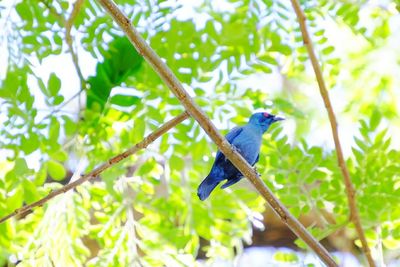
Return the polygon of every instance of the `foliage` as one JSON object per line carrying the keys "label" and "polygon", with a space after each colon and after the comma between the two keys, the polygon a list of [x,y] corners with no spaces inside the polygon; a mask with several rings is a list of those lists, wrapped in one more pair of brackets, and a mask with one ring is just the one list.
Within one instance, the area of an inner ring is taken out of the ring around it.
{"label": "foliage", "polygon": [[[200,1],[194,6],[163,1],[117,1],[151,46],[165,61],[222,131],[243,123],[254,110],[261,109],[286,115],[288,123],[274,128],[264,141],[258,169],[265,181],[296,216],[313,212],[317,222],[309,228],[317,238],[327,237],[339,229],[347,229],[350,238],[356,238],[348,218],[349,212],[343,183],[329,136],[324,137],[327,119],[320,101],[296,19],[289,3],[275,0],[222,1],[224,2]],[[84,1],[72,26],[73,46],[80,56],[90,57],[97,62],[94,75],[86,77],[87,88],[75,87],[59,77],[65,60],[44,75],[36,70],[48,60],[71,54],[66,42],[65,24],[74,7],[68,0],[40,1],[22,0],[10,6],[0,3],[0,17],[4,24],[0,39],[8,54],[5,72],[0,84],[1,110],[0,146],[4,152],[0,158],[0,217],[43,197],[74,173],[85,172],[130,147],[167,120],[184,110],[151,68],[139,55],[95,0]],[[207,202],[199,202],[194,190],[210,168],[215,147],[193,120],[187,120],[165,135],[147,150],[132,157],[103,174],[95,181],[50,201],[41,208],[0,225],[0,265],[14,258],[22,260],[21,266],[45,265],[92,266],[196,266],[195,260],[201,248],[209,258],[231,258],[251,242],[252,225],[264,210],[265,203],[252,189],[239,185],[227,190],[217,190]],[[376,71],[375,56],[390,49],[398,65],[400,51],[391,45],[394,41],[391,24],[399,12],[390,5],[374,6],[369,1],[302,1],[320,61],[335,102],[342,101],[335,109],[345,121],[359,122],[359,133],[352,128],[339,128],[343,137],[349,132],[345,145],[352,146],[347,161],[355,187],[364,228],[377,256],[381,241],[385,251],[398,248],[400,244],[399,208],[395,205],[399,200],[400,171],[398,143],[390,138],[399,127],[396,89],[400,82],[394,71]],[[361,46],[347,47],[336,40],[342,32]],[[72,101],[79,102],[73,115],[66,111],[65,106]],[[276,259],[295,261],[296,257],[282,253]],[[65,97],[70,90],[78,93],[71,99]],[[90,67],[78,60],[78,67],[83,70]],[[78,95],[86,96],[86,101],[77,101]]]}

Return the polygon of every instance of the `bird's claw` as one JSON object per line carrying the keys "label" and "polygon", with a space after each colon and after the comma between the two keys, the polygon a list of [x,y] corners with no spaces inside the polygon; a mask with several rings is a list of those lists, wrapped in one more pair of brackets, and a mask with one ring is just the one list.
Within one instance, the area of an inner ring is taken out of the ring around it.
{"label": "bird's claw", "polygon": [[232,145],[231,146],[232,150],[236,152],[241,153],[240,148],[239,150],[236,146]]}
{"label": "bird's claw", "polygon": [[[236,146],[232,145],[231,144],[231,149],[234,151],[239,153],[240,155],[241,153],[241,152]],[[225,161],[228,161],[227,157],[226,159],[225,157]]]}
{"label": "bird's claw", "polygon": [[261,175],[258,171],[257,167],[255,165],[253,168],[257,175],[257,176],[261,176]]}

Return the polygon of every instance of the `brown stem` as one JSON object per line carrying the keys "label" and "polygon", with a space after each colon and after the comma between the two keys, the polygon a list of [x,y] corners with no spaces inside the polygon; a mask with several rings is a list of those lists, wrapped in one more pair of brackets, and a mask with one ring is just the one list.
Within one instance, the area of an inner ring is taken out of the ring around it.
{"label": "brown stem", "polygon": [[65,33],[65,37],[68,48],[71,54],[73,63],[76,70],[81,83],[81,89],[86,89],[86,83],[78,63],[78,57],[73,47],[73,42],[71,34],[71,30],[73,25],[73,23],[82,6],[84,0],[77,0],[74,5],[71,13],[67,21],[60,13],[57,12],[57,11],[50,3],[45,0],[41,0],[42,3],[49,9],[50,13],[54,15],[60,22],[60,23],[64,24],[66,30]]}
{"label": "brown stem", "polygon": [[56,196],[75,188],[79,185],[87,181],[96,177],[101,173],[129,156],[136,153],[140,150],[146,148],[150,144],[169,130],[189,117],[189,113],[185,112],[180,115],[169,121],[153,132],[146,137],[140,142],[131,148],[120,154],[110,159],[109,160],[93,170],[89,173],[85,175],[71,183],[66,185],[61,188],[50,193],[45,197],[35,202],[18,209],[6,216],[0,219],[0,224],[9,219],[17,215],[26,213],[28,211],[36,207],[41,206],[48,201]]}
{"label": "brown stem", "polygon": [[40,0],[40,2],[41,2],[48,8],[50,13],[54,15],[59,21],[60,23],[65,24],[66,21],[65,20],[63,16],[57,12],[57,11],[51,3],[50,3],[46,0]]}
{"label": "brown stem", "polygon": [[80,97],[81,92],[86,89],[86,82],[79,66],[79,62],[77,54],[73,47],[73,42],[71,34],[71,30],[75,19],[81,8],[84,0],[78,0],[74,5],[72,11],[67,21],[59,12],[58,14],[57,10],[46,0],[40,0],[49,10],[49,12],[53,15],[59,20],[60,24],[64,25],[66,30],[65,35],[66,42],[71,55],[74,66],[76,70],[81,83],[81,87],[80,91],[73,96],[67,101],[65,102],[59,107],[43,118],[39,123],[39,124],[45,119],[49,117],[55,113],[59,111],[67,104],[76,97]]}
{"label": "brown stem", "polygon": [[305,15],[298,1],[299,0],[291,0],[293,7],[298,18],[303,39],[305,45],[309,55],[316,77],[321,95],[327,111],[330,123],[335,146],[338,163],[343,176],[350,210],[350,219],[354,224],[362,245],[363,250],[370,267],[376,266],[371,254],[362,226],[356,202],[356,193],[353,184],[352,184],[349,172],[345,162],[338,133],[337,122],[330,100],[329,95],[323,76],[322,71],[315,53],[307,28]]}
{"label": "brown stem", "polygon": [[79,77],[81,84],[81,89],[86,89],[86,83],[80,68],[79,63],[78,56],[73,47],[73,43],[71,34],[71,30],[73,25],[73,23],[81,8],[84,1],[85,0],[77,0],[74,5],[71,13],[67,21],[65,21],[66,35],[66,40],[68,47],[69,50],[71,54],[73,63]]}
{"label": "brown stem", "polygon": [[130,20],[122,13],[113,1],[109,0],[98,0],[99,2],[113,18],[116,23],[122,28],[128,38],[138,51],[147,61],[171,90],[188,112],[199,124],[218,147],[223,154],[236,166],[243,175],[247,177],[259,192],[267,201],[275,211],[294,233],[313,249],[318,256],[329,266],[337,266],[336,262],[332,258],[324,247],[311,235],[308,232],[300,222],[293,216],[289,212],[277,198],[273,194],[258,176],[251,166],[242,158],[240,154],[233,150],[228,142],[220,134],[216,128],[205,114],[184,89],[182,85],[177,78],[168,67],[154,51],[150,47],[131,24]]}

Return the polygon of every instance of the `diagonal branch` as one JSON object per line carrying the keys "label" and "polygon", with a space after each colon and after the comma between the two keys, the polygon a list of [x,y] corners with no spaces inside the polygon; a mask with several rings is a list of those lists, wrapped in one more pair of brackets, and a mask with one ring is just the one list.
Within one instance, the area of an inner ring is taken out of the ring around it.
{"label": "diagonal branch", "polygon": [[138,32],[132,25],[129,19],[123,14],[112,0],[98,0],[99,2],[113,18],[116,23],[120,26],[139,53],[143,56],[178,99],[188,112],[199,124],[218,147],[221,152],[237,167],[240,172],[246,176],[259,192],[268,202],[275,211],[294,233],[313,249],[318,256],[329,266],[338,266],[324,247],[311,235],[307,231],[304,227],[284,206],[273,194],[271,191],[258,176],[254,169],[244,160],[240,154],[233,150],[225,138],[222,137],[214,125],[200,108],[193,100],[185,90],[177,78],[168,67],[143,39]]}
{"label": "diagonal branch", "polygon": [[344,158],[338,133],[337,122],[330,100],[329,95],[318,60],[314,51],[313,45],[308,32],[306,24],[306,17],[298,1],[299,0],[291,0],[294,9],[298,18],[303,39],[305,45],[307,50],[316,76],[321,96],[324,102],[328,115],[332,131],[332,133],[336,150],[337,160],[343,176],[350,210],[350,219],[354,224],[362,245],[363,250],[371,267],[375,266],[362,226],[356,202],[356,193],[353,185],[351,181],[350,175],[347,167]]}
{"label": "diagonal branch", "polygon": [[109,160],[93,170],[89,173],[85,175],[71,183],[66,185],[61,188],[50,193],[45,197],[35,202],[18,209],[4,217],[0,219],[0,224],[12,217],[22,214],[36,207],[41,206],[48,201],[56,196],[75,188],[79,185],[98,176],[99,174],[131,155],[132,155],[145,148],[150,144],[169,130],[189,117],[189,113],[185,112],[180,115],[169,121],[153,132],[146,137],[140,142],[131,148],[120,154],[110,159]]}

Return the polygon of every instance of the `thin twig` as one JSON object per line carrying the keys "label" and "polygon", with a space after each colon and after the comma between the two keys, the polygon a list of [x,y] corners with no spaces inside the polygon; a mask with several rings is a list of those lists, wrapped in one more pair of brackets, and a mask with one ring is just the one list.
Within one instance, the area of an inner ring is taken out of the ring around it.
{"label": "thin twig", "polygon": [[67,20],[59,13],[57,11],[50,3],[45,0],[41,0],[42,3],[49,9],[50,13],[54,15],[65,27],[65,37],[69,52],[71,53],[73,63],[79,77],[81,85],[81,89],[86,89],[86,82],[84,78],[78,62],[79,62],[77,54],[74,49],[73,44],[72,36],[71,35],[71,31],[73,24],[73,23],[81,8],[84,0],[77,0],[73,6],[73,8],[69,17]]}
{"label": "thin twig", "polygon": [[39,124],[44,120],[60,110],[77,96],[80,96],[80,93],[87,88],[86,83],[81,70],[79,64],[78,56],[73,47],[73,42],[71,34],[71,30],[73,25],[73,23],[81,8],[84,0],[78,0],[74,5],[70,15],[67,20],[59,13],[57,11],[50,3],[45,0],[40,0],[48,9],[50,13],[54,15],[59,21],[59,22],[65,26],[65,37],[69,52],[71,53],[72,60],[80,81],[80,87],[81,87],[80,91],[73,96],[67,101],[65,102],[59,107],[43,118],[39,123]]}
{"label": "thin twig", "polygon": [[65,23],[66,33],[65,31],[66,37],[66,41],[70,52],[72,57],[72,60],[80,80],[82,89],[86,89],[86,82],[79,66],[79,63],[78,56],[73,47],[73,43],[71,34],[71,30],[73,25],[73,23],[81,8],[83,4],[84,0],[77,0],[74,5],[71,13],[68,19]]}
{"label": "thin twig", "polygon": [[7,25],[10,18],[11,18],[11,14],[15,9],[14,10],[17,0],[14,0],[10,6],[8,7],[7,14],[5,15],[3,15],[3,20],[4,22],[0,27],[4,32],[5,33],[0,32],[0,40],[4,38],[7,38],[8,30],[8,29]]}
{"label": "thin twig", "polygon": [[306,17],[298,1],[299,0],[291,0],[293,7],[298,18],[303,39],[305,45],[307,50],[316,76],[321,96],[325,105],[328,115],[332,131],[336,152],[339,167],[340,167],[344,180],[350,211],[350,219],[354,224],[362,245],[363,250],[366,256],[368,262],[370,267],[376,266],[372,257],[362,226],[356,202],[356,193],[353,185],[351,181],[350,175],[347,167],[344,158],[338,133],[337,122],[330,100],[329,95],[318,60],[314,51],[313,45],[308,32],[306,24]]}
{"label": "thin twig", "polygon": [[45,0],[40,0],[40,2],[41,2],[48,8],[49,12],[55,16],[59,21],[61,23],[65,25],[65,21],[66,22],[64,17],[59,13],[57,11],[53,5],[52,4]]}
{"label": "thin twig", "polygon": [[23,214],[28,211],[36,207],[41,206],[48,201],[56,196],[75,188],[79,185],[87,181],[96,177],[101,173],[129,156],[136,153],[140,150],[145,148],[154,141],[175,126],[183,121],[189,117],[189,113],[185,112],[180,115],[169,121],[143,139],[143,140],[131,148],[120,154],[110,159],[109,160],[93,170],[89,173],[85,175],[71,183],[66,185],[61,188],[50,193],[45,197],[35,202],[18,209],[4,217],[0,219],[0,224],[9,219],[20,214]]}
{"label": "thin twig", "polygon": [[313,249],[318,256],[329,266],[337,266],[336,262],[332,258],[327,251],[305,228],[284,206],[273,194],[271,191],[258,176],[254,169],[244,160],[240,154],[233,150],[225,138],[224,139],[213,124],[205,114],[184,89],[182,85],[177,78],[168,67],[154,51],[150,47],[131,24],[130,20],[122,13],[113,1],[109,0],[98,0],[99,2],[113,18],[116,23],[122,28],[128,38],[140,54],[144,57],[179,100],[186,110],[199,124],[218,147],[223,154],[234,164],[243,175],[247,177],[259,192],[267,201],[275,211],[294,233]]}
{"label": "thin twig", "polygon": [[82,89],[74,95],[69,99],[66,101],[61,105],[55,109],[53,110],[39,121],[37,124],[38,125],[40,124],[46,119],[58,112],[62,110],[62,108],[66,106],[68,104],[75,98],[80,95],[83,91],[83,89]]}

